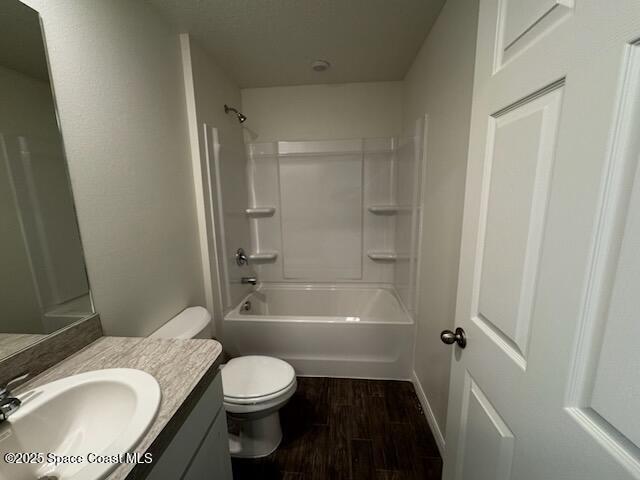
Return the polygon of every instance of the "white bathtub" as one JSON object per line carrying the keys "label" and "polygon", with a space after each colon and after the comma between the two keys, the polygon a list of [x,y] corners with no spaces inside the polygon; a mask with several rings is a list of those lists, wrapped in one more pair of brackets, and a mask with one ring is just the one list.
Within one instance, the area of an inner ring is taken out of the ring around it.
{"label": "white bathtub", "polygon": [[[413,346],[413,321],[393,291],[385,288],[352,286],[280,285],[269,284],[249,295],[234,309],[225,316],[223,338],[225,350],[234,355],[263,354],[285,359],[293,365],[299,375],[362,378],[410,379],[410,362]],[[251,308],[245,311],[246,302],[250,302]]]}

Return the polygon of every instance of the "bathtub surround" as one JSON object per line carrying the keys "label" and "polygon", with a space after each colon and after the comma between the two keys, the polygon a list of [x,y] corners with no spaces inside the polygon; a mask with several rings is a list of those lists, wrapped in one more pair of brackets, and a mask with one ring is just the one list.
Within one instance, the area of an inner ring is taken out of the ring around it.
{"label": "bathtub surround", "polygon": [[250,117],[251,136],[247,136],[249,157],[250,205],[257,209],[266,208],[274,211],[250,213],[253,250],[276,254],[270,261],[260,262],[257,267],[261,281],[377,282],[396,285],[408,309],[413,311],[416,272],[417,220],[421,172],[423,125],[410,125],[403,133],[401,128],[402,82],[372,83],[243,89],[243,110]]}
{"label": "bathtub surround", "polygon": [[404,111],[405,125],[409,126],[424,114],[428,116],[428,133],[422,222],[424,234],[422,239],[419,306],[416,318],[417,328],[415,344],[414,382],[441,448],[443,448],[449,384],[450,349],[443,346],[439,338],[440,331],[454,326],[462,213],[467,156],[478,7],[478,0],[448,0],[405,79],[405,92]]}
{"label": "bathtub surround", "polygon": [[204,303],[204,295],[188,138],[178,34],[145,2],[84,0],[58,2],[27,0],[27,4],[39,11],[42,17],[57,101],[91,288],[107,335],[147,335],[188,305]]}
{"label": "bathtub surround", "polygon": [[[394,260],[375,258],[376,253],[395,254],[394,235],[398,209],[383,211],[379,208],[397,206],[396,196],[398,163],[397,148],[399,140],[394,138],[258,143],[248,144],[249,166],[249,202],[253,209],[247,213],[251,226],[252,252],[261,256],[254,263],[259,279],[264,282],[356,282],[393,284],[394,279]],[[403,205],[402,209],[410,212],[409,205]]]}
{"label": "bathtub surround", "polygon": [[[263,287],[258,291],[267,298],[262,303],[255,294],[244,299],[263,309],[251,324],[234,315],[242,310],[243,300],[224,318],[224,341],[230,352],[237,355],[266,354],[285,359],[295,366],[298,374],[375,378],[410,379],[414,329],[411,317],[415,305],[418,259],[420,184],[422,168],[423,123],[419,120],[406,136],[369,139],[286,141],[248,144],[250,209],[246,211],[251,225],[253,263]],[[278,304],[287,310],[284,318],[275,312]],[[320,302],[312,313],[306,313],[314,299]],[[340,312],[333,312],[332,303],[340,306]]]}

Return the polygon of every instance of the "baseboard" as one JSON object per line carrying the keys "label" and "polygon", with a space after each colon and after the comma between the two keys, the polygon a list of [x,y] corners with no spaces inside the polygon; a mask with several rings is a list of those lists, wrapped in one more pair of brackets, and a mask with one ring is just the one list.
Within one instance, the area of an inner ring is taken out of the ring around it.
{"label": "baseboard", "polygon": [[416,391],[419,400],[422,406],[425,416],[434,436],[440,455],[444,458],[445,441],[444,436],[439,426],[428,400],[415,371],[412,371],[412,382]]}

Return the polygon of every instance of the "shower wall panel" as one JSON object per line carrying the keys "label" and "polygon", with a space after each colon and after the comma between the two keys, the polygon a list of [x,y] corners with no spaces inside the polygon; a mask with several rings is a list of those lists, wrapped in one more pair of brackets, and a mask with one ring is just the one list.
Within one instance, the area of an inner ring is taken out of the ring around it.
{"label": "shower wall panel", "polygon": [[283,277],[288,280],[335,281],[342,280],[362,280],[362,181],[363,165],[362,154],[318,154],[296,154],[279,157],[279,175],[280,181],[283,266]]}
{"label": "shower wall panel", "polygon": [[389,138],[260,143],[248,144],[249,170],[249,203],[251,207],[247,213],[250,218],[254,261],[260,280],[264,282],[353,282],[390,284],[394,282],[397,169],[395,148],[397,140]]}

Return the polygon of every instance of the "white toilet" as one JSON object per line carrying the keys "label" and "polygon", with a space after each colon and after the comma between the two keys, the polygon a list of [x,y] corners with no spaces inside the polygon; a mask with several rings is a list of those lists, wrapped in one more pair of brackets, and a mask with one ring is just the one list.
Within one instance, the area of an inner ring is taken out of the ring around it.
{"label": "white toilet", "polygon": [[211,339],[213,335],[210,313],[204,308],[197,306],[187,308],[170,320],[157,330],[150,335],[150,338],[183,339],[193,339],[198,338],[207,339]]}
{"label": "white toilet", "polygon": [[224,396],[224,405],[228,415],[230,452],[232,456],[246,458],[257,458],[266,456],[275,451],[282,439],[282,434],[279,416],[279,410],[296,391],[297,383],[294,368],[285,361],[272,357],[253,355],[234,358],[222,367],[222,376]]}
{"label": "white toilet", "polygon": [[[232,456],[246,458],[257,458],[266,456],[276,450],[282,439],[279,410],[296,391],[297,384],[294,368],[285,361],[272,357],[254,355],[234,358],[221,367],[224,398],[224,405],[229,422],[229,443]],[[191,307],[186,309],[149,336],[153,338],[212,338],[211,316],[204,307]]]}

